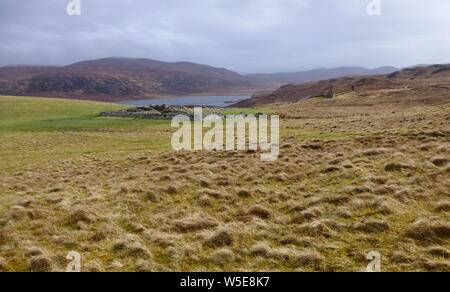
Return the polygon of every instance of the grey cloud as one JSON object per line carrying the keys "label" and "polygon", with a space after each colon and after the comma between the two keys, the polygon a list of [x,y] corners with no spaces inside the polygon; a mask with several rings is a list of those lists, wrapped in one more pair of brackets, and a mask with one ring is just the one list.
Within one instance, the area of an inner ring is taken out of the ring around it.
{"label": "grey cloud", "polygon": [[371,67],[386,65],[402,66],[423,63],[441,63],[450,62],[450,41],[448,34],[450,27],[450,0],[382,0],[383,8],[381,17],[371,17],[366,14],[366,6],[371,0],[197,0],[82,0],[82,16],[70,17],[64,11],[69,0],[1,0],[0,7],[0,65],[21,64],[44,64],[61,65],[83,60],[110,56],[141,57],[170,61],[191,61],[229,68],[243,73],[260,72],[293,71],[318,67],[329,67],[347,65],[360,65]]}

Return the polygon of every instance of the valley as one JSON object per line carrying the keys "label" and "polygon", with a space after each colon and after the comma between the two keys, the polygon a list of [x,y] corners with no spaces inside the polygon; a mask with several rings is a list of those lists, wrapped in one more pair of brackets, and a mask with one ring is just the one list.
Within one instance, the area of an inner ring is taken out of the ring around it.
{"label": "valley", "polygon": [[363,271],[367,265],[366,254],[375,250],[381,254],[383,271],[449,271],[450,227],[448,219],[450,191],[450,101],[445,90],[426,95],[410,94],[394,89],[339,93],[334,99],[319,97],[249,109],[223,109],[224,113],[257,112],[278,113],[281,118],[280,156],[276,162],[261,162],[259,153],[247,152],[173,151],[169,145],[174,130],[167,121],[98,117],[100,111],[127,109],[124,105],[78,101],[21,97],[0,97],[0,172],[0,271],[56,271],[65,269],[67,252],[74,250],[81,254],[85,271]]}

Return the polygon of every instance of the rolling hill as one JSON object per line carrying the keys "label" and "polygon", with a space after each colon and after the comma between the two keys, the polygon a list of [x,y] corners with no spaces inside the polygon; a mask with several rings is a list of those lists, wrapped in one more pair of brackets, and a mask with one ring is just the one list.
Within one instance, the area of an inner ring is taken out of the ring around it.
{"label": "rolling hill", "polygon": [[105,101],[148,98],[160,96],[200,94],[213,94],[246,93],[271,87],[267,82],[244,76],[226,69],[185,62],[168,63],[147,59],[105,58],[96,60],[86,61],[62,67],[32,67],[28,66],[0,68],[0,94],[26,96],[59,97],[78,99],[87,99]]}
{"label": "rolling hill", "polygon": [[380,75],[392,73],[399,70],[398,68],[387,66],[374,69],[367,69],[363,67],[350,67],[328,68],[323,68],[299,72],[285,73],[263,74],[257,74],[247,75],[250,77],[266,81],[286,83],[300,84],[309,82],[341,77],[348,76]]}
{"label": "rolling hill", "polygon": [[385,91],[392,95],[396,95],[400,97],[404,95],[417,95],[439,97],[450,99],[450,65],[433,65],[431,66],[423,66],[412,68],[408,68],[388,74],[373,76],[362,76],[344,77],[319,81],[296,85],[292,84],[286,85],[269,94],[256,95],[249,99],[232,106],[237,107],[250,107],[278,103],[291,103],[314,97],[324,96],[331,97],[351,92],[362,95],[372,91]]}

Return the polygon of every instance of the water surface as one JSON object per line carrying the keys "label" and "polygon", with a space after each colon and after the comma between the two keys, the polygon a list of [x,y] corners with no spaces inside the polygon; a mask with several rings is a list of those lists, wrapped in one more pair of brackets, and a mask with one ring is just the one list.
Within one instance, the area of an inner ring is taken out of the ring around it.
{"label": "water surface", "polygon": [[136,100],[129,100],[118,102],[122,104],[134,106],[164,105],[162,104],[169,105],[179,106],[188,105],[208,106],[213,107],[224,107],[229,106],[242,100],[249,99],[251,96],[184,96],[180,97],[175,97],[154,99]]}

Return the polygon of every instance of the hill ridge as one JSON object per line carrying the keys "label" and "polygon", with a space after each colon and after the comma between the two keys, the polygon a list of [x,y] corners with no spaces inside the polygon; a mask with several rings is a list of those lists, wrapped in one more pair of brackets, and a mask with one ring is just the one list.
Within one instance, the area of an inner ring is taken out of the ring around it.
{"label": "hill ridge", "polygon": [[232,92],[253,92],[270,87],[275,88],[266,82],[241,75],[235,72],[222,68],[218,68],[207,65],[185,62],[164,62],[150,59],[138,58],[122,58],[112,57],[79,62],[60,67],[42,66],[4,67],[0,68],[0,94],[8,95],[54,97],[108,101],[148,98],[173,95],[209,94],[208,93],[224,94]]}
{"label": "hill ridge", "polygon": [[291,84],[282,86],[270,94],[254,95],[251,99],[245,100],[233,105],[235,107],[248,107],[259,106],[276,103],[292,103],[311,98],[320,96],[331,97],[351,92],[359,94],[364,94],[373,91],[392,90],[406,94],[413,94],[420,92],[425,96],[429,95],[446,96],[450,99],[450,65],[433,65],[431,66],[423,66],[412,68],[406,68],[389,74],[372,76],[349,76],[318,81],[295,85]]}

